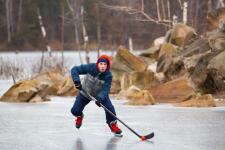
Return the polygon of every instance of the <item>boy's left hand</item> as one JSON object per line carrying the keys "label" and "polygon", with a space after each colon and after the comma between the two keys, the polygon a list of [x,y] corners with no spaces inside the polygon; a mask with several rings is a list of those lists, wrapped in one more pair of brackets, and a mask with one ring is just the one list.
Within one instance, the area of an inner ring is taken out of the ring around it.
{"label": "boy's left hand", "polygon": [[101,103],[99,101],[95,101],[95,104],[99,107],[101,107]]}

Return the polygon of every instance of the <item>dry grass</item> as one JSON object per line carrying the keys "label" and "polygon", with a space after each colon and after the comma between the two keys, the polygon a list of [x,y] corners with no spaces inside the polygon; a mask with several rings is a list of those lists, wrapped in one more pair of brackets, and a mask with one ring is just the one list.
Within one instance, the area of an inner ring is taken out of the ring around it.
{"label": "dry grass", "polygon": [[15,65],[16,64],[8,60],[4,60],[1,56],[0,58],[0,78],[3,79],[8,79],[12,77],[12,75],[16,78],[18,78],[20,75],[22,71],[23,73],[23,68],[20,67]]}
{"label": "dry grass", "polygon": [[61,72],[64,73],[65,68],[62,68],[61,61],[62,60],[56,57],[45,57],[44,61],[43,59],[43,64],[41,68],[41,58],[39,59],[32,60],[24,58],[24,59],[15,60],[13,59],[5,59],[2,57],[0,57],[0,79],[10,79],[12,78],[12,74],[17,80],[17,81],[21,79],[29,78],[43,71],[44,71],[52,69],[63,71]]}
{"label": "dry grass", "polygon": [[41,59],[36,63],[32,64],[32,74],[36,74],[41,72],[42,71],[50,70],[54,69],[55,70],[59,70],[63,71],[64,69],[62,67],[61,60],[56,57],[46,57],[48,58],[44,58],[43,63],[41,68]]}

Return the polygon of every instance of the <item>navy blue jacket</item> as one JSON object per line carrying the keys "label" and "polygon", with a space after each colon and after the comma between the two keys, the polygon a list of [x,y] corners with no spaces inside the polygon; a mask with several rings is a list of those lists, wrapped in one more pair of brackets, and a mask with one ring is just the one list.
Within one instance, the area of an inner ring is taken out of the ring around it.
{"label": "navy blue jacket", "polygon": [[79,75],[82,75],[89,74],[94,77],[98,76],[98,79],[104,81],[104,85],[103,83],[102,88],[98,95],[98,100],[103,100],[108,97],[108,95],[110,91],[112,79],[112,74],[110,70],[106,70],[105,72],[101,73],[99,72],[95,63],[89,63],[91,64],[87,64],[73,67],[71,70],[71,74],[73,81],[80,81],[80,79]]}

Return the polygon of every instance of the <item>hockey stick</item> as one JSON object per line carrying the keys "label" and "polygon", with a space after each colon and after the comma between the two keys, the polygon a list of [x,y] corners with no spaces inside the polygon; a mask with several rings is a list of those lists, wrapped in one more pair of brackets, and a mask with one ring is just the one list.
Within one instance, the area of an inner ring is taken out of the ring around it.
{"label": "hockey stick", "polygon": [[[150,139],[154,137],[154,132],[151,133],[147,135],[143,136],[134,131],[133,129],[126,124],[114,114],[108,109],[103,105],[100,103],[101,107],[110,114],[114,117],[119,121],[132,132],[142,140],[142,141]],[[90,99],[91,100],[95,101],[95,102],[99,100],[96,99],[84,90],[82,90]]]}

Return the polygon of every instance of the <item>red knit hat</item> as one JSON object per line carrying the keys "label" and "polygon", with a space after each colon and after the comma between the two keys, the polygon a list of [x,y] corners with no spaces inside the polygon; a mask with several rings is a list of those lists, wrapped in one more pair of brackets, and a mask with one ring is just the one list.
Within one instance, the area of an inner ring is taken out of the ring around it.
{"label": "red knit hat", "polygon": [[99,71],[98,67],[98,63],[101,62],[106,62],[107,64],[107,69],[105,70],[109,70],[111,66],[111,60],[109,56],[104,54],[102,55],[98,58],[98,59],[96,63],[97,68]]}

